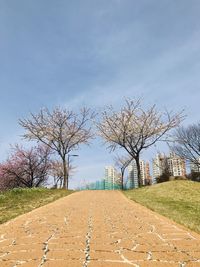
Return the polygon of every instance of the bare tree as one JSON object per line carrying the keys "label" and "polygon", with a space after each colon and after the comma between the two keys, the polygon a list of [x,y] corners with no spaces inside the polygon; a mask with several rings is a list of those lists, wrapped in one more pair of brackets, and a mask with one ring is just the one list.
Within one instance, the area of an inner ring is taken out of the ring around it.
{"label": "bare tree", "polygon": [[31,113],[31,119],[21,119],[19,122],[22,127],[27,131],[23,138],[30,140],[35,140],[41,142],[46,145],[50,147],[52,151],[56,152],[60,157],[62,161],[63,167],[63,188],[68,188],[67,156],[72,150],[78,149],[81,144],[88,144],[89,140],[92,136],[91,127],[88,122],[94,117],[94,113],[90,112],[90,110],[86,108],[81,108],[80,113],[76,113],[60,108],[56,108],[51,112],[46,108],[35,115]]}
{"label": "bare tree", "polygon": [[64,174],[63,173],[63,163],[61,161],[57,160],[53,160],[51,163],[50,173],[54,180],[54,187],[56,188],[60,187],[59,188],[63,187]]}
{"label": "bare tree", "polygon": [[200,166],[200,123],[196,123],[198,124],[193,124],[186,127],[180,127],[175,131],[175,135],[174,139],[175,145],[171,147],[172,151],[180,157],[185,159],[196,166],[199,170]]}
{"label": "bare tree", "polygon": [[115,111],[112,106],[104,110],[102,114],[102,121],[97,125],[99,132],[100,136],[103,137],[108,144],[108,148],[112,151],[116,150],[118,148],[124,148],[127,153],[136,161],[138,176],[138,183],[140,187],[142,184],[141,178],[140,163],[140,155],[142,151],[148,148],[160,140],[163,140],[164,135],[169,131],[175,127],[179,125],[183,118],[182,112],[174,114],[170,112],[166,111],[161,113],[157,111],[155,105],[152,106],[148,109],[143,108],[140,100],[134,101],[130,100],[126,100],[125,106],[119,111]]}
{"label": "bare tree", "polygon": [[118,154],[117,157],[116,155],[114,159],[115,163],[115,166],[120,169],[121,179],[121,186],[123,191],[124,187],[124,177],[125,171],[128,166],[131,162],[132,161],[132,157],[130,157],[130,155],[125,156],[123,155],[119,156]]}
{"label": "bare tree", "polygon": [[[63,186],[64,177],[63,168],[63,163],[59,160],[52,160],[51,163],[50,173],[52,176],[54,180],[54,187],[57,188],[57,187],[62,188]],[[69,165],[69,170],[67,170],[68,174],[70,170],[70,174],[71,173],[75,170],[75,167],[70,164]]]}
{"label": "bare tree", "polygon": [[13,149],[11,156],[4,163],[0,164],[0,178],[2,187],[9,189],[15,187],[38,187],[45,184],[47,181],[49,172],[50,164],[50,151],[49,147],[43,146],[45,145],[29,148],[31,149],[25,149],[17,144]]}

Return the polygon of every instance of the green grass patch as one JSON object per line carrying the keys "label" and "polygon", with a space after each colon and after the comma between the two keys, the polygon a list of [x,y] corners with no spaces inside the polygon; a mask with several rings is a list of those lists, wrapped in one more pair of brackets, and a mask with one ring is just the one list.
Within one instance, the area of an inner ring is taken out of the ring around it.
{"label": "green grass patch", "polygon": [[163,183],[137,189],[130,190],[124,191],[125,196],[126,196],[130,199],[135,201],[147,207],[152,210],[157,212],[185,226],[190,229],[200,233],[200,183],[196,182],[188,181],[171,181]]}
{"label": "green grass patch", "polygon": [[1,224],[7,221],[20,215],[47,204],[57,199],[68,195],[72,193],[73,192],[72,190],[56,189],[37,188],[25,189],[17,188],[12,190],[11,190],[1,193],[0,194],[0,224]]}

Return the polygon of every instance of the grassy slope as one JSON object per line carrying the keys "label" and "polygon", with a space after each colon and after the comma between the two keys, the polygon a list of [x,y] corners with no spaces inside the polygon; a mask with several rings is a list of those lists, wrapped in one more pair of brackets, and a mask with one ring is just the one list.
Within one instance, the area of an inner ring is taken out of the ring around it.
{"label": "grassy slope", "polygon": [[146,187],[139,189],[130,190],[123,192],[127,197],[167,217],[172,219],[177,222],[199,233],[200,233],[200,183],[189,181],[173,181],[155,185]]}
{"label": "grassy slope", "polygon": [[34,189],[15,189],[2,193],[0,193],[0,224],[5,222],[22,214],[30,211],[36,208],[44,205],[53,201],[57,199],[68,195],[74,191],[70,191],[58,189],[56,189],[32,188]]}

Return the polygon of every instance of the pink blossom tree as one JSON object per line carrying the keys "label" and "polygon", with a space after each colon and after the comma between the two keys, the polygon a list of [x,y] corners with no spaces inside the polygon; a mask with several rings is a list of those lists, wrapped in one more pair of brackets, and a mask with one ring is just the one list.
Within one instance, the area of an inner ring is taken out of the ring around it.
{"label": "pink blossom tree", "polygon": [[38,187],[45,184],[48,178],[50,167],[50,149],[45,146],[36,146],[29,149],[25,149],[17,144],[13,149],[13,151],[9,158],[5,162],[0,164],[0,186],[1,190],[17,187]]}

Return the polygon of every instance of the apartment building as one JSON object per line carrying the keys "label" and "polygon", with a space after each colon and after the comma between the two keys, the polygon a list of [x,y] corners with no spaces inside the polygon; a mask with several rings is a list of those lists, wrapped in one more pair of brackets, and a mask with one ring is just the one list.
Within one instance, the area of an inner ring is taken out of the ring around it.
{"label": "apartment building", "polygon": [[195,164],[196,163],[191,163],[190,166],[191,173],[192,172],[200,173],[200,157],[198,160],[197,158],[197,163]]}
{"label": "apartment building", "polygon": [[105,169],[105,190],[111,190],[120,189],[121,187],[121,180],[120,176],[117,171],[113,166],[106,166]]}
{"label": "apartment building", "polygon": [[164,172],[166,161],[167,158],[166,157],[164,154],[158,153],[160,154],[157,154],[155,158],[153,160],[153,176],[154,178],[157,177],[161,176]]}
{"label": "apartment building", "polygon": [[170,153],[170,156],[168,158],[168,162],[170,174],[173,176],[185,176],[186,174],[186,167],[185,160],[179,157],[175,154],[174,153]]}
{"label": "apartment building", "polygon": [[157,154],[155,158],[153,160],[153,177],[155,178],[160,176],[167,170],[168,170],[171,176],[185,176],[186,174],[186,167],[185,160],[181,158],[174,153],[170,153],[170,155],[168,156],[163,155],[165,154]]}
{"label": "apartment building", "polygon": [[[128,176],[127,187],[130,188],[137,188],[138,186],[138,175],[137,166],[135,160],[134,160],[129,164],[128,169]],[[144,162],[146,161],[142,160],[141,159],[140,164],[141,177],[142,183],[143,185],[147,184],[151,184],[150,167],[150,166],[149,162]]]}

